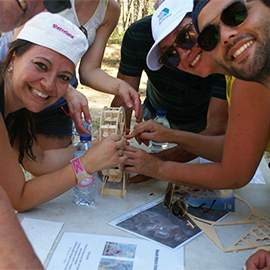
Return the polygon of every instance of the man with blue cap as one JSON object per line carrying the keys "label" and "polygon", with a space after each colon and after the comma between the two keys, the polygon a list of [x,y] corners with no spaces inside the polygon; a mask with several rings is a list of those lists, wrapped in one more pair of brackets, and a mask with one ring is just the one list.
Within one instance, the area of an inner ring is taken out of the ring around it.
{"label": "man with blue cap", "polygon": [[209,0],[196,0],[193,12],[193,19],[194,25],[198,34],[198,44],[204,51],[209,51],[218,64],[230,74],[241,80],[252,81],[260,83],[269,89],[270,87],[270,65],[269,42],[270,31],[269,24],[269,11],[270,1],[266,0],[256,1],[235,1],[227,0],[223,1]]}
{"label": "man with blue cap", "polygon": [[[254,81],[262,84],[269,89],[270,85],[269,73],[270,69],[269,38],[270,33],[269,26],[269,9],[265,7],[270,7],[270,1],[266,0],[256,1],[235,1],[227,0],[223,1],[207,0],[195,0],[192,15],[194,26],[198,34],[198,45],[204,50],[210,52],[213,58],[230,74],[240,79],[250,81]],[[270,255],[269,250],[259,250],[250,256],[246,262],[246,270],[270,269]]]}

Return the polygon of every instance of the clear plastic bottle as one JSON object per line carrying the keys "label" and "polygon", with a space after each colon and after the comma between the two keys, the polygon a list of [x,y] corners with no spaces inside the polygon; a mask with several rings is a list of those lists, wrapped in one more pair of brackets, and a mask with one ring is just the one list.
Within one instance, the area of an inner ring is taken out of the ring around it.
{"label": "clear plastic bottle", "polygon": [[77,146],[80,141],[80,134],[77,132],[74,122],[72,122],[72,144],[73,146]]}
{"label": "clear plastic bottle", "polygon": [[[80,135],[76,129],[74,121],[72,121],[72,142],[73,146],[77,146],[77,145],[80,141]],[[85,120],[86,119],[82,119],[84,127],[91,132],[92,124],[93,123],[88,124]]]}
{"label": "clear plastic bottle", "polygon": [[[94,174],[92,175],[88,175],[88,177],[83,180],[77,185],[73,188],[73,202],[78,205],[83,206],[89,206],[95,204],[96,186]],[[86,151],[92,146],[91,140],[92,138],[90,134],[81,134],[80,137],[80,141],[76,147],[74,153],[74,158],[83,156]]]}
{"label": "clear plastic bottle", "polygon": [[[152,153],[160,152],[161,151],[167,149],[168,145],[168,143],[167,142],[161,143],[153,141],[150,141],[149,144],[149,152]],[[168,128],[170,128],[170,126],[169,122],[166,117],[166,111],[162,110],[158,110],[157,113],[156,118],[155,116],[154,121],[163,125]]]}

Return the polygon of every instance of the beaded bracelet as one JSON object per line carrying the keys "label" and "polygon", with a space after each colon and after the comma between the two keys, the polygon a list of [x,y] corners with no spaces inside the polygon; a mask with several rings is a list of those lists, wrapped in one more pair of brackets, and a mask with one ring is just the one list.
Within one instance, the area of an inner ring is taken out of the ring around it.
{"label": "beaded bracelet", "polygon": [[89,177],[89,175],[84,169],[79,157],[75,157],[74,159],[70,160],[72,166],[76,176],[77,180],[78,185],[82,180],[83,180],[88,177]]}

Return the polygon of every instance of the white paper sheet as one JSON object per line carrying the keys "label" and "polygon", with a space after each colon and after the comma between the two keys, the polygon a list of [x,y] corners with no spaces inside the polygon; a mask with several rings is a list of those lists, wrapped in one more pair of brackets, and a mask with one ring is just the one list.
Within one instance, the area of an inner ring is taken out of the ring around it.
{"label": "white paper sheet", "polygon": [[64,269],[89,270],[117,269],[134,270],[179,270],[184,269],[184,251],[182,247],[176,251],[172,251],[159,245],[143,239],[128,238],[112,236],[98,235],[70,232],[65,232],[62,237],[57,247],[47,268],[47,270],[60,270]]}
{"label": "white paper sheet", "polygon": [[250,182],[250,183],[257,184],[265,184],[265,180],[263,178],[260,168],[258,167],[251,181]]}
{"label": "white paper sheet", "polygon": [[47,256],[50,250],[64,223],[54,222],[45,220],[41,220],[28,218],[24,218],[21,223],[22,226],[28,238],[41,262],[44,263]]}

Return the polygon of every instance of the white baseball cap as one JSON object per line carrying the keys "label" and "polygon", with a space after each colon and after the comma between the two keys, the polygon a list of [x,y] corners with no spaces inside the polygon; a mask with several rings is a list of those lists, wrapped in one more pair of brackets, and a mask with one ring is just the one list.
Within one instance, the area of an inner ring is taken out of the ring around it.
{"label": "white baseball cap", "polygon": [[193,8],[193,0],[165,0],[158,8],[153,14],[151,21],[152,34],[155,42],[149,51],[147,55],[146,62],[148,67],[153,71],[159,70],[163,65],[157,62],[162,54],[159,44],[164,38],[168,35],[179,25],[186,15],[187,13],[191,13]]}
{"label": "white baseball cap", "polygon": [[79,60],[84,54],[88,48],[88,42],[86,37],[84,33],[74,24],[68,20],[57,14],[53,14],[48,12],[43,12],[38,14],[28,21],[24,26],[16,38],[19,39],[26,40],[38,45],[51,49],[63,55],[72,61],[76,67]]}

